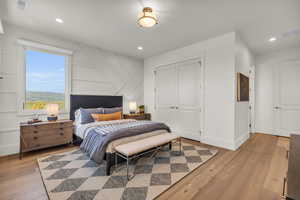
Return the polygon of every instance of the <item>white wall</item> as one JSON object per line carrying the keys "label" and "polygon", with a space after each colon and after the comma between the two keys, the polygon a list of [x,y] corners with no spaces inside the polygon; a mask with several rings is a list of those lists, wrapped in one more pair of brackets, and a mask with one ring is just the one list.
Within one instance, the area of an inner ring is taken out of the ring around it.
{"label": "white wall", "polygon": [[260,56],[256,58],[256,98],[255,105],[256,103],[255,112],[255,128],[256,132],[264,133],[269,134],[275,134],[275,130],[273,129],[274,125],[273,126],[274,121],[273,119],[274,113],[273,114],[274,101],[273,103],[274,96],[273,91],[274,93],[274,87],[273,89],[274,84],[273,77],[274,69],[277,64],[281,62],[293,60],[300,60],[300,48],[290,48]]}
{"label": "white wall", "polygon": [[[198,58],[200,57],[204,59],[205,75],[205,89],[204,112],[204,124],[202,138],[202,142],[213,145],[231,149],[236,149],[234,138],[235,134],[235,33],[228,33],[228,34],[212,39],[194,44],[189,46],[165,53],[161,55],[146,59],[144,65],[144,102],[148,111],[154,114],[154,70],[157,66],[164,65],[194,58]],[[153,117],[155,121],[155,115]]]}
{"label": "white wall", "polygon": [[[243,142],[247,140],[249,137],[250,130],[249,129],[250,117],[249,102],[240,102],[236,101],[235,106],[235,144],[236,148],[240,146]],[[250,77],[249,71],[254,64],[254,59],[252,54],[247,46],[237,34],[236,38],[236,42],[235,63],[235,68],[236,72],[235,74],[239,72],[249,77]],[[235,84],[236,88],[235,90],[236,94],[235,95],[235,99],[237,96],[237,84]],[[237,79],[237,76],[234,77]]]}
{"label": "white wall", "polygon": [[[0,155],[4,155],[8,154],[17,153],[19,148],[19,122],[28,120],[31,116],[20,116],[17,112],[17,105],[21,102],[17,102],[19,84],[17,79],[20,68],[18,64],[20,57],[17,52],[18,45],[15,40],[22,38],[47,44],[72,50],[75,52],[72,59],[72,87],[71,89],[73,94],[111,95],[124,95],[124,106],[125,112],[128,111],[128,101],[134,100],[141,104],[143,103],[143,62],[135,59],[120,55],[97,48],[55,37],[46,35],[10,25],[4,23],[5,34],[0,36],[0,74],[5,79],[0,80]],[[69,118],[67,113],[61,116],[61,118]]]}

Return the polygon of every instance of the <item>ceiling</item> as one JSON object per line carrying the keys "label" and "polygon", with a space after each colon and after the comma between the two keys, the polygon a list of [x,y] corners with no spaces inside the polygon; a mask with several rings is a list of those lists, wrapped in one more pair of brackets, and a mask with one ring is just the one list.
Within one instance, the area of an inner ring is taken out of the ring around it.
{"label": "ceiling", "polygon": [[[300,29],[300,0],[294,0],[30,0],[30,4],[24,11],[17,8],[17,0],[0,0],[0,17],[6,22],[64,38],[70,39],[138,58],[146,58],[170,50],[233,31],[237,31],[253,52],[258,55],[285,48],[300,46],[300,34],[291,34],[287,37],[283,37],[287,32]],[[159,24],[152,28],[147,29],[141,28],[136,24],[137,16],[144,6],[151,6],[158,17]],[[273,43],[267,41],[272,35],[281,38]],[[55,18],[60,18],[64,20],[63,24],[56,23]],[[137,46],[144,46],[144,51],[137,50]]]}

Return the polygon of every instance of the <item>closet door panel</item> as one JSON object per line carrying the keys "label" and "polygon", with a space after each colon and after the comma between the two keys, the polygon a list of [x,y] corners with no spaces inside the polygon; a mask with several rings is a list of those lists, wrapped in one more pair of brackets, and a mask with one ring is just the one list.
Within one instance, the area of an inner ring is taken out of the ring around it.
{"label": "closet door panel", "polygon": [[201,103],[202,105],[201,86],[202,80],[201,67],[199,62],[194,60],[195,61],[190,61],[167,66],[156,69],[155,82],[155,110],[156,108],[155,116],[156,116],[155,120],[163,122],[170,126],[172,132],[183,137],[195,140],[200,141],[201,137]]}
{"label": "closet door panel", "polygon": [[178,92],[177,85],[177,77],[178,75],[176,67],[173,65],[168,65],[170,66],[159,68],[156,72],[156,79],[155,83],[157,84],[155,85],[156,91],[156,107],[160,108],[161,107],[166,107],[170,108],[175,106],[176,105],[177,105]]}
{"label": "closet door panel", "polygon": [[171,128],[172,132],[176,132],[174,131],[177,130],[177,117],[176,108],[178,96],[177,79],[178,73],[175,65],[170,65],[168,66],[162,67],[157,69],[155,74],[155,99],[156,97],[155,104],[155,120],[158,121],[163,122]]}
{"label": "closet door panel", "polygon": [[177,111],[173,109],[164,108],[160,108],[156,110],[156,116],[155,121],[162,122],[169,126],[170,127],[172,132],[175,133],[177,133],[178,132]]}
{"label": "closet door panel", "polygon": [[200,105],[200,92],[201,77],[200,64],[197,62],[192,62],[188,63],[185,63],[178,66],[178,99],[178,103],[181,108],[193,108],[191,109],[198,108]]}
{"label": "closet door panel", "polygon": [[178,104],[177,108],[178,126],[178,131],[181,136],[191,139],[195,140],[200,141],[201,131],[200,133],[201,127],[201,72],[200,63],[195,61],[187,62],[182,64],[178,64]]}
{"label": "closet door panel", "polygon": [[200,141],[201,138],[199,137],[201,136],[200,131],[201,130],[200,115],[202,113],[192,110],[179,110],[178,113],[178,126],[176,131],[183,137],[195,140]]}

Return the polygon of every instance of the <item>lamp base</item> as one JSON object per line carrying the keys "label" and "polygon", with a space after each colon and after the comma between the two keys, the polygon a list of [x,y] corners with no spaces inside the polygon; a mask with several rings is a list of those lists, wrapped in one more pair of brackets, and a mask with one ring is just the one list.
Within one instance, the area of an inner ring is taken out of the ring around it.
{"label": "lamp base", "polygon": [[48,116],[47,119],[49,121],[57,121],[58,117],[56,116]]}

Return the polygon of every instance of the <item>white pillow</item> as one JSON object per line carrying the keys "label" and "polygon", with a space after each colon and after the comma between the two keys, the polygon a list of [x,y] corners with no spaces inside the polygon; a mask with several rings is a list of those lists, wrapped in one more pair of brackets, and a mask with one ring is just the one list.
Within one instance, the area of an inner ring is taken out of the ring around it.
{"label": "white pillow", "polygon": [[75,120],[74,124],[75,122],[75,126],[77,126],[81,124],[81,114],[80,109],[77,109],[75,112]]}

